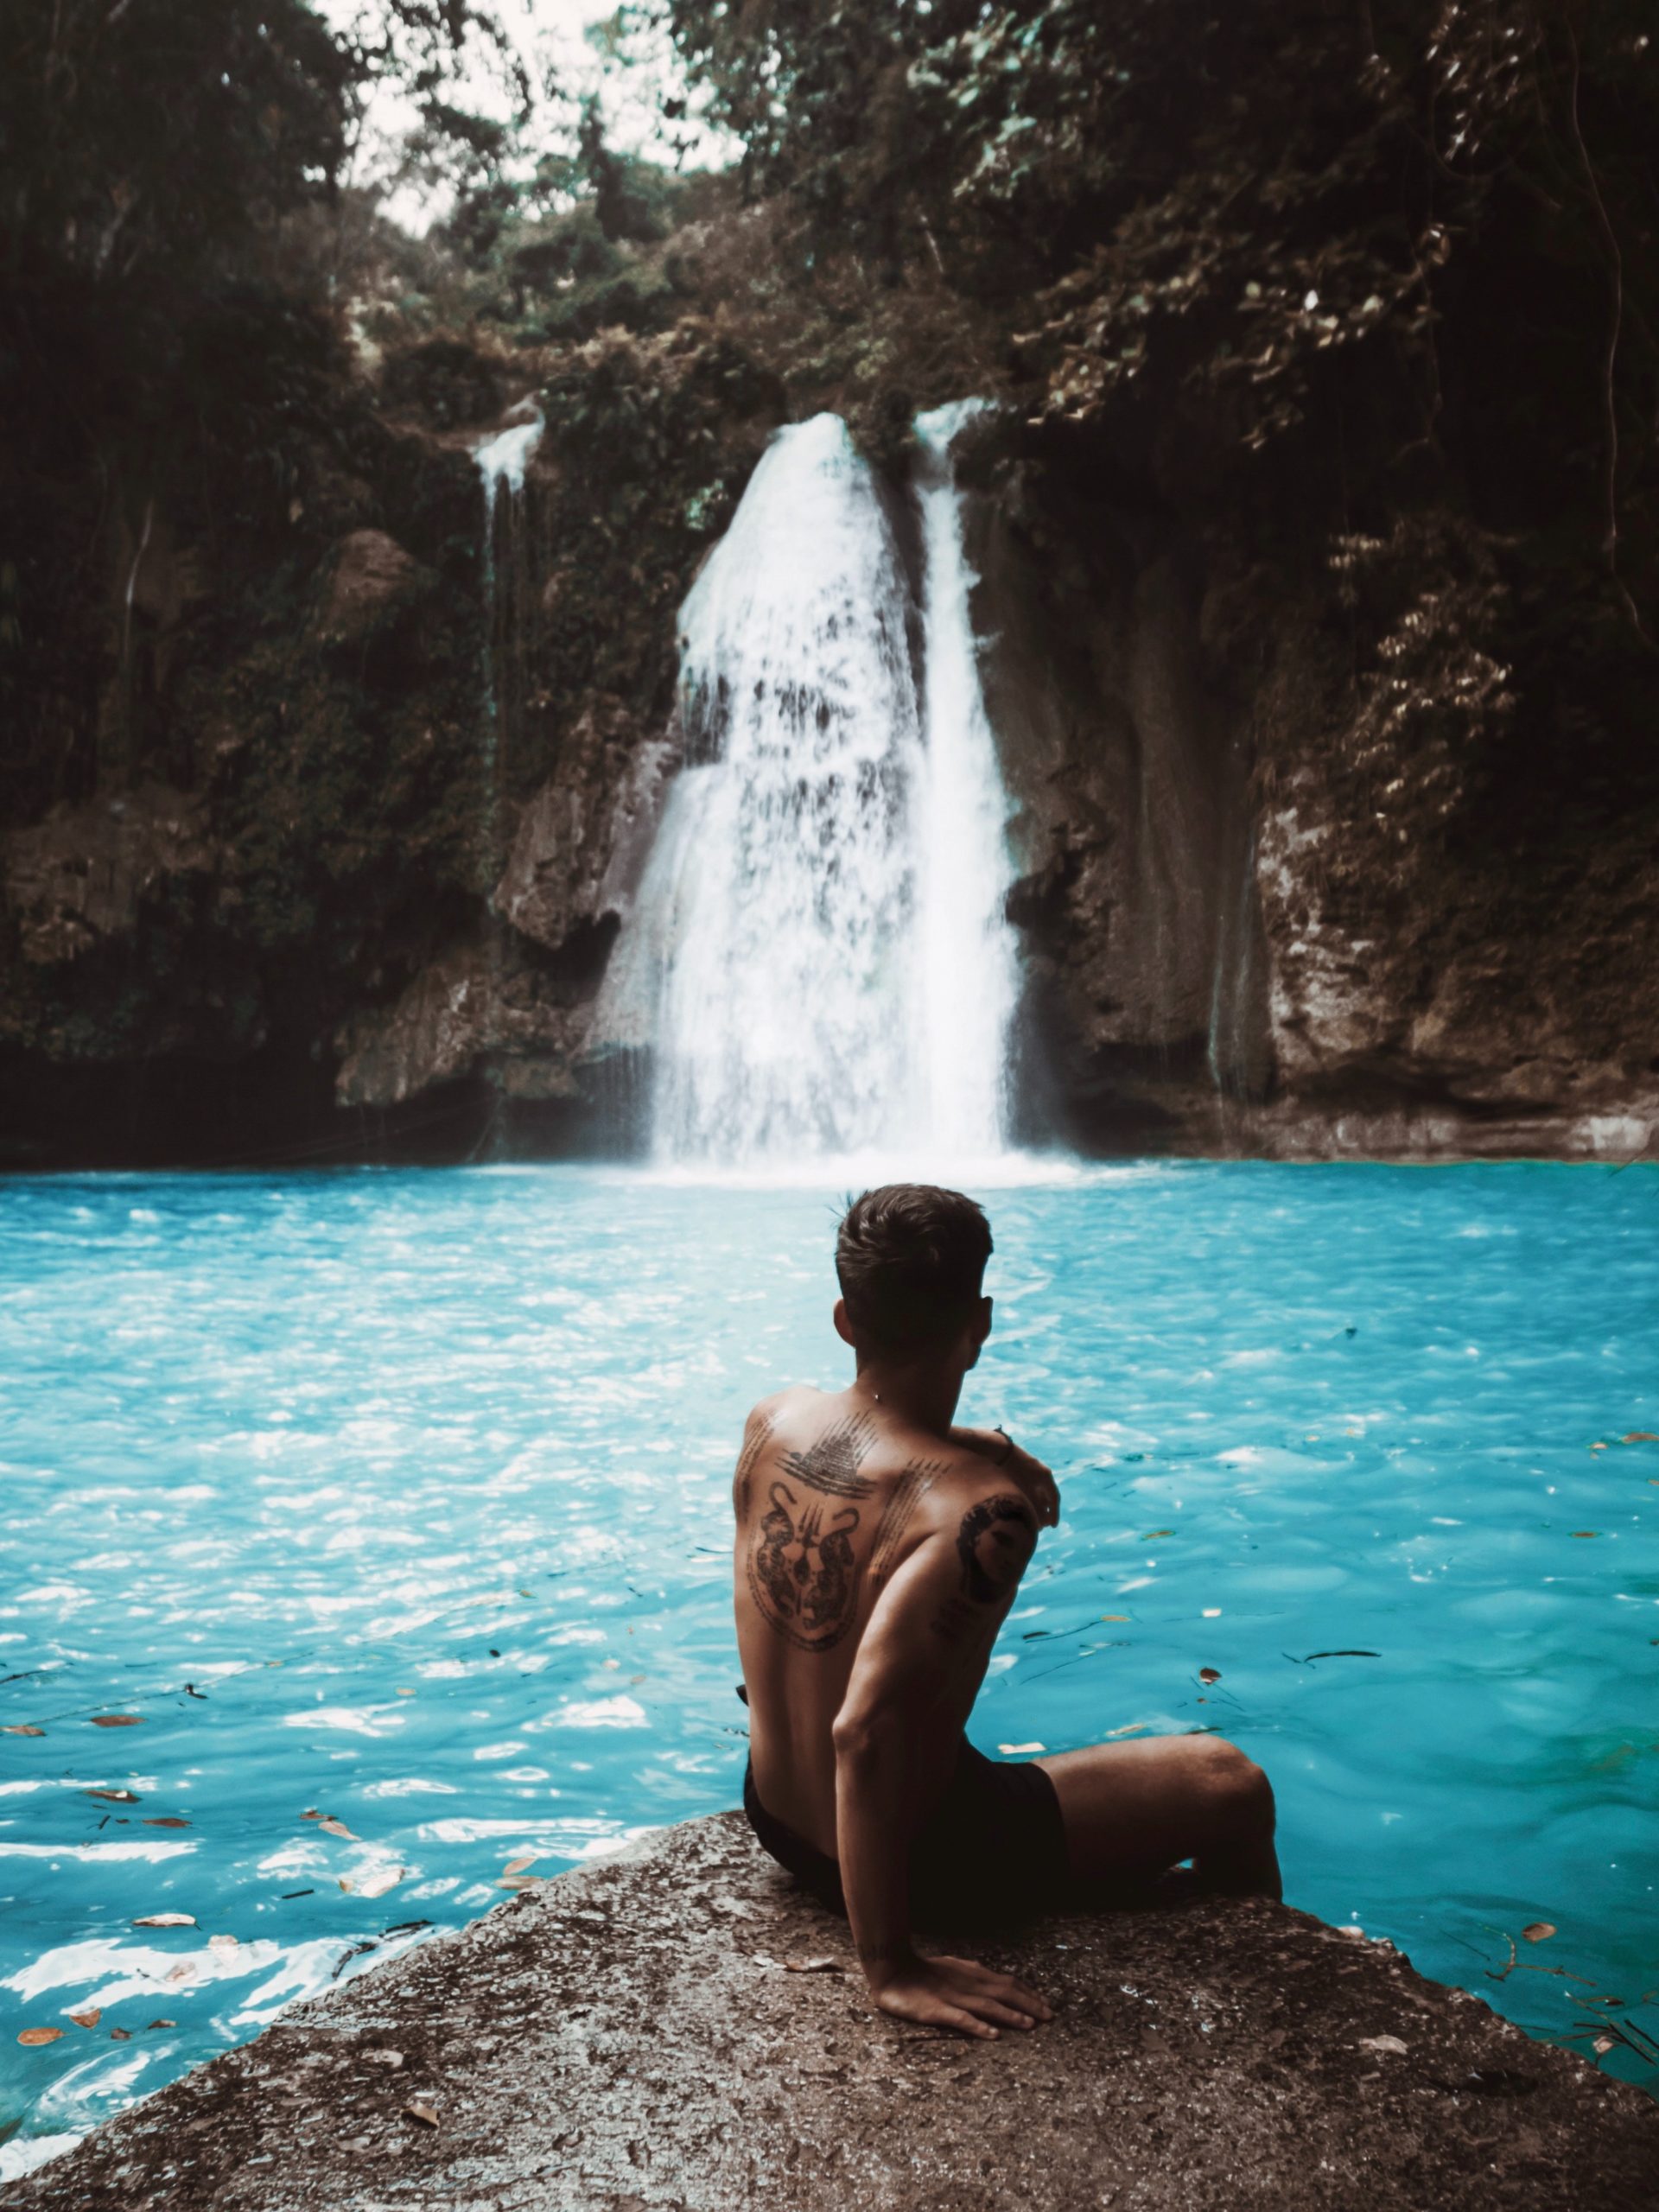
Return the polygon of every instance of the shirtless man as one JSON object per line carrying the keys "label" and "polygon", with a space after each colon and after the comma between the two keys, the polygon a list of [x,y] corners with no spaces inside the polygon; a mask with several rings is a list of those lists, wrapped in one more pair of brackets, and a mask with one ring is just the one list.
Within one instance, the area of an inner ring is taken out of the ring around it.
{"label": "shirtless man", "polygon": [[1024,1764],[991,1762],[969,1745],[963,1730],[1040,1529],[1058,1522],[1058,1497],[1049,1471],[1003,1433],[952,1427],[959,1390],[991,1327],[991,1303],[979,1290],[992,1239],[982,1211],[962,1194],[918,1185],[868,1192],[852,1205],[838,1230],[836,1331],[856,1355],[856,1379],[839,1393],[795,1387],[761,1402],[749,1416],[734,1483],[736,1618],[752,1733],[744,1806],[761,1845],[834,1909],[845,1910],[874,2000],[884,2012],[988,2038],[1051,2017],[1041,1995],[969,1960],[918,1953],[912,1923],[964,1929],[1057,1897],[1067,1885],[1143,1881],[1187,1859],[1204,1888],[1279,1897],[1272,1793],[1263,1772],[1231,1745],[1204,1733],[1077,1750]]}

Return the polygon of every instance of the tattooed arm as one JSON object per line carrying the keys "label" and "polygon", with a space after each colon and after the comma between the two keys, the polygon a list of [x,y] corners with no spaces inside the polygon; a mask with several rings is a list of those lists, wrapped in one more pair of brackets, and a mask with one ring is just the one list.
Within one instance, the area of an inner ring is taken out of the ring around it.
{"label": "tattooed arm", "polygon": [[1044,2001],[1013,1980],[964,1960],[922,1958],[911,1943],[906,1859],[920,1815],[919,1778],[938,1765],[926,1753],[955,1743],[983,1675],[991,1649],[1036,1541],[1035,1515],[1024,1497],[1010,1491],[972,1500],[957,1522],[930,1533],[894,1572],[865,1630],[836,1727],[837,1852],[855,1942],[879,2008],[898,2017],[989,2037],[1000,2024],[1027,2028],[1048,2015]]}

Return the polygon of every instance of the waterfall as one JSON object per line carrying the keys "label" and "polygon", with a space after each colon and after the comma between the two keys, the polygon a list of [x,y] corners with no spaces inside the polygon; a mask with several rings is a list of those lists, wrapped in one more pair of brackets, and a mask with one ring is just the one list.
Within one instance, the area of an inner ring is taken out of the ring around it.
{"label": "waterfall", "polygon": [[[487,732],[487,762],[492,807],[497,799],[504,723],[509,741],[523,684],[516,650],[522,642],[524,600],[531,587],[528,563],[524,559],[518,526],[527,466],[545,426],[540,415],[532,411],[523,420],[511,423],[475,451],[474,461],[482,481],[485,503],[483,542],[486,641],[484,664],[484,702]],[[505,539],[505,560],[497,553],[498,531]],[[505,505],[505,523],[497,521]]]}
{"label": "waterfall", "polygon": [[924,531],[925,803],[917,816],[920,951],[930,1141],[948,1156],[988,1156],[1006,1147],[1007,1042],[1018,990],[1014,945],[1003,909],[1013,878],[1004,831],[1009,810],[984,701],[969,610],[974,576],[966,561],[961,506],[950,454],[956,435],[987,404],[968,399],[917,417],[919,457],[916,480]]}
{"label": "waterfall", "polygon": [[647,1048],[654,1062],[653,1146],[659,1160],[748,1166],[869,1154],[934,1164],[1001,1149],[1003,1065],[1015,975],[1002,908],[1009,873],[1001,833],[1007,813],[977,674],[950,443],[970,410],[958,406],[920,418],[918,487],[925,549],[920,698],[911,652],[917,612],[886,498],[840,418],[826,414],[779,432],[681,611],[679,718],[686,761],[671,791],[634,913],[615,951],[594,1024],[595,1046]]}

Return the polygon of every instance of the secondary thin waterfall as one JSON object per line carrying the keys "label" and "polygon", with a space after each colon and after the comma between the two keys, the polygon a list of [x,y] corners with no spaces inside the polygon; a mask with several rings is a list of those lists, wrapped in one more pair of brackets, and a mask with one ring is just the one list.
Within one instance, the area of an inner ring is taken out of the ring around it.
{"label": "secondary thin waterfall", "polygon": [[493,787],[505,734],[508,747],[524,683],[520,665],[524,604],[531,586],[520,529],[526,467],[545,427],[539,414],[531,413],[525,420],[511,424],[475,451],[474,461],[482,481],[485,501],[483,543],[486,630],[484,684],[490,779]]}
{"label": "secondary thin waterfall", "polygon": [[1002,797],[978,679],[950,445],[969,410],[953,407],[921,418],[918,494],[925,545],[920,698],[912,658],[916,611],[886,498],[839,417],[825,415],[779,433],[682,611],[680,716],[687,763],[674,785],[632,919],[616,950],[594,1027],[597,1044],[649,1048],[654,1060],[653,1147],[661,1160],[751,1166],[868,1152],[936,1160],[996,1153],[1004,1144],[1003,1065],[1015,975],[1001,910],[1008,879]]}
{"label": "secondary thin waterfall", "polygon": [[982,1156],[1001,1153],[1007,1141],[1007,1039],[1018,991],[1015,957],[1004,907],[1012,877],[1005,831],[1008,806],[984,701],[970,612],[973,576],[964,553],[962,506],[950,454],[954,440],[986,403],[968,399],[922,414],[915,423],[919,450],[916,480],[924,531],[925,792],[916,817],[919,898],[919,940],[930,1142],[948,1155]]}

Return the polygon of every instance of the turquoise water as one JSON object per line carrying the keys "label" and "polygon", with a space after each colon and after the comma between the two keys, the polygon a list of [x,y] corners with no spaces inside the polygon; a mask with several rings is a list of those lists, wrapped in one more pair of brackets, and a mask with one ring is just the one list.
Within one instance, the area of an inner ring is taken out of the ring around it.
{"label": "turquoise water", "polygon": [[[746,1406],[791,1377],[837,1381],[828,1192],[682,1186],[594,1168],[54,1179],[0,1186],[0,2137],[70,2133],[263,2025],[283,2003],[500,1901],[509,1861],[548,1874],[652,1826],[734,1802],[744,1749],[729,1615],[727,1497]],[[1168,1164],[990,1192],[999,1328],[963,1401],[964,1418],[1002,1421],[1054,1461],[1064,1501],[995,1658],[974,1729],[980,1743],[1071,1746],[1107,1733],[1220,1726],[1269,1768],[1291,1901],[1395,1941],[1427,1973],[1473,1987],[1536,2034],[1659,2022],[1654,1847],[1659,1798],[1659,1443],[1618,1440],[1659,1427],[1659,1173],[1523,1166],[1423,1170]],[[1659,2088],[1659,2073],[1616,2044],[1606,2069]],[[195,1926],[136,1928],[165,1911]]]}

